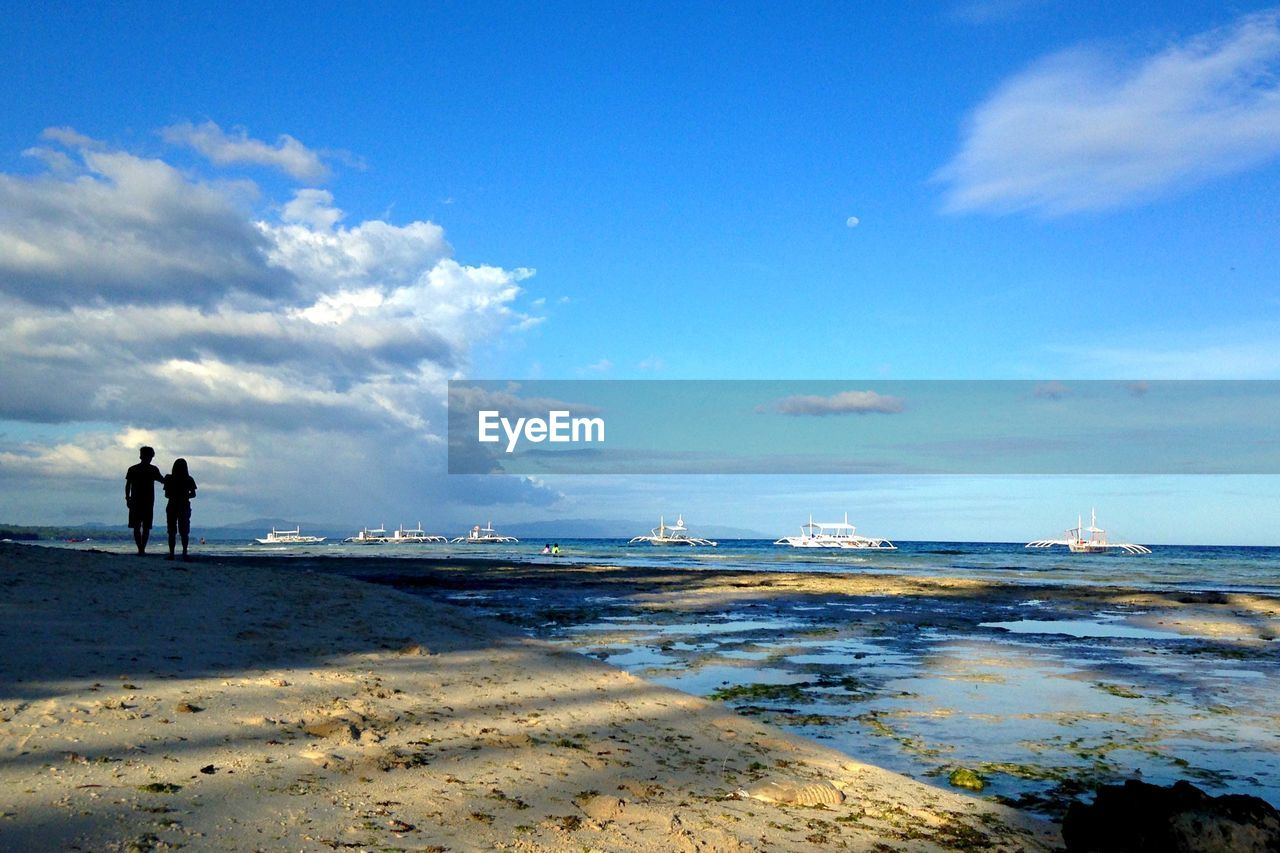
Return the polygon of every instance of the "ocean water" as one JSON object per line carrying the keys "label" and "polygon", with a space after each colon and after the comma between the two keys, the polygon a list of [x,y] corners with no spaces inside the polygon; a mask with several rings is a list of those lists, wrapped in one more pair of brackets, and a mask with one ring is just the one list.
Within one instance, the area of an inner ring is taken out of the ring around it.
{"label": "ocean water", "polygon": [[[596,562],[619,566],[724,569],[751,571],[868,571],[927,576],[952,576],[1009,582],[1138,586],[1148,588],[1280,593],[1280,547],[1152,545],[1152,555],[1071,555],[1065,548],[1027,549],[1022,543],[898,542],[898,550],[852,552],[775,546],[772,540],[724,540],[716,547],[629,545],[618,539],[560,539],[561,562]],[[239,541],[213,541],[193,547],[196,552],[208,554],[253,554],[315,556],[370,556],[400,558],[429,558],[484,557],[553,565],[558,559],[540,554],[547,540],[531,540],[505,545],[436,544],[358,545],[332,541],[310,546],[267,546]],[[125,543],[98,544],[91,542],[73,545],[128,553],[132,547]],[[162,530],[159,540],[153,537],[151,551],[164,550]]]}

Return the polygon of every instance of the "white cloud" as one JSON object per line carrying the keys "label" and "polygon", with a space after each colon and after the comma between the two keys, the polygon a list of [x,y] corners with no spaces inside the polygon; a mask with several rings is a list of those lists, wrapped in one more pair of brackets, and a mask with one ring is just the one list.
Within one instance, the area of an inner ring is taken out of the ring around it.
{"label": "white cloud", "polygon": [[30,178],[0,173],[0,291],[43,302],[76,305],[104,302],[174,300],[208,305],[234,291],[269,297],[288,295],[295,283],[287,270],[267,263],[268,242],[248,218],[244,209],[255,188],[245,183],[214,185],[191,180],[165,162],[105,149],[69,131],[56,134],[57,138],[83,140],[74,153],[76,168],[68,173],[65,162],[56,170]]}
{"label": "white cloud", "polygon": [[871,390],[857,391],[838,392],[828,397],[816,395],[793,395],[778,400],[767,406],[756,407],[758,412],[773,411],[777,413],[792,416],[828,416],[854,414],[895,414],[904,411],[904,402],[902,398],[880,394]]}
{"label": "white cloud", "polygon": [[294,198],[283,207],[281,217],[283,221],[290,223],[299,223],[321,231],[332,229],[342,219],[343,213],[333,206],[333,194],[326,190],[312,189],[303,189],[296,192]]}
{"label": "white cloud", "polygon": [[329,170],[317,152],[311,150],[290,135],[282,134],[274,145],[248,137],[246,129],[236,128],[229,134],[211,120],[199,125],[183,122],[163,129],[162,136],[169,143],[191,147],[213,163],[222,166],[241,164],[261,165],[279,169],[300,181],[317,182],[329,176]]}
{"label": "white cloud", "polygon": [[1117,207],[1258,165],[1280,155],[1280,13],[1274,10],[1242,17],[1229,27],[1204,33],[1128,64],[1095,50],[1074,49],[1047,58],[1008,80],[969,116],[960,152],[934,176],[947,185],[946,208],[950,211],[1034,211],[1052,215]]}
{"label": "white cloud", "polygon": [[[250,182],[204,183],[163,162],[119,151],[63,128],[45,138],[73,145],[74,166],[27,178],[0,173],[0,388],[0,422],[40,425],[110,424],[67,439],[74,427],[60,427],[44,440],[0,441],[0,482],[36,484],[43,475],[58,480],[58,500],[78,488],[76,476],[122,477],[139,443],[153,443],[165,459],[184,454],[213,478],[214,493],[228,495],[224,513],[273,514],[290,508],[277,504],[297,488],[310,488],[305,501],[320,518],[345,517],[340,509],[358,498],[382,506],[420,500],[426,492],[456,500],[546,502],[552,493],[522,482],[426,484],[443,471],[445,383],[464,369],[474,347],[537,322],[514,307],[533,271],[457,262],[439,224],[421,221],[398,225],[377,219],[347,226],[328,191],[302,189],[283,207],[254,213],[255,187]],[[22,486],[0,490],[0,517],[7,501],[29,490]],[[92,490],[80,506],[118,496]],[[268,475],[285,485],[259,488]]]}

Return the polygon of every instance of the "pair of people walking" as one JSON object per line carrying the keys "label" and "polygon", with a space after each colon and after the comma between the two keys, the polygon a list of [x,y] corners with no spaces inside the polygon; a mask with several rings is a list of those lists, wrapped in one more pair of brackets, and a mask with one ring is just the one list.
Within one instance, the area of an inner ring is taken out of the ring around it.
{"label": "pair of people walking", "polygon": [[169,554],[167,560],[175,559],[176,539],[180,534],[183,560],[187,560],[190,527],[191,501],[196,495],[197,487],[189,472],[186,460],[180,457],[174,461],[170,474],[164,476],[152,462],[155,450],[147,445],[139,449],[140,462],[129,468],[126,474],[125,498],[129,513],[129,526],[133,531],[134,541],[140,555],[145,554],[154,518],[155,482],[162,483],[167,502],[166,509]]}

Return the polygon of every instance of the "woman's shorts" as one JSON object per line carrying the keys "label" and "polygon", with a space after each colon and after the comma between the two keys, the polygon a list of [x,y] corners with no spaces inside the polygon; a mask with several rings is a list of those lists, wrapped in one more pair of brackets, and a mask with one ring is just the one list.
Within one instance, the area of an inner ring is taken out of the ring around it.
{"label": "woman's shorts", "polygon": [[178,532],[185,536],[189,534],[191,513],[191,507],[188,505],[179,507],[169,506],[166,509],[167,525],[170,532]]}

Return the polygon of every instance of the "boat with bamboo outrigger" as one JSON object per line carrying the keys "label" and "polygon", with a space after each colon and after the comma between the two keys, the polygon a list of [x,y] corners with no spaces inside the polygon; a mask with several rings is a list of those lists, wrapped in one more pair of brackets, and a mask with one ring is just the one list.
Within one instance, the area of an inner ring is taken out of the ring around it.
{"label": "boat with bamboo outrigger", "polygon": [[290,530],[281,530],[273,527],[271,531],[263,538],[256,538],[255,541],[261,544],[270,545],[318,544],[324,542],[326,537],[300,534],[300,526]]}
{"label": "boat with bamboo outrigger", "polygon": [[391,537],[387,535],[386,526],[380,526],[375,528],[363,527],[358,534],[342,539],[343,543],[348,544],[383,544],[391,541]]}
{"label": "boat with bamboo outrigger", "polygon": [[681,514],[674,526],[666,526],[664,518],[660,516],[660,523],[658,527],[651,530],[649,535],[636,536],[629,540],[627,544],[646,543],[657,546],[696,546],[717,547],[717,542],[708,539],[690,536]]}
{"label": "boat with bamboo outrigger", "polygon": [[420,522],[418,526],[412,529],[401,526],[391,536],[389,542],[393,544],[414,544],[437,543],[448,543],[446,536],[425,533]]}
{"label": "boat with bamboo outrigger", "polygon": [[495,544],[518,543],[519,541],[516,537],[499,534],[494,530],[491,520],[485,528],[478,525],[473,526],[466,536],[462,536],[449,540],[453,543],[474,544]]}
{"label": "boat with bamboo outrigger", "polygon": [[842,522],[815,523],[811,515],[808,524],[801,526],[802,535],[780,538],[773,544],[801,548],[816,548],[850,550],[896,550],[896,546],[889,540],[858,535],[855,526],[849,523],[847,512]]}
{"label": "boat with bamboo outrigger", "polygon": [[1107,540],[1106,531],[1096,526],[1096,510],[1091,509],[1091,523],[1087,528],[1083,526],[1082,516],[1078,516],[1078,526],[1064,532],[1064,538],[1040,540],[1027,543],[1026,548],[1049,548],[1055,546],[1066,546],[1071,553],[1088,554],[1099,554],[1117,551],[1135,555],[1152,553],[1151,549],[1145,546],[1131,543],[1112,543]]}

